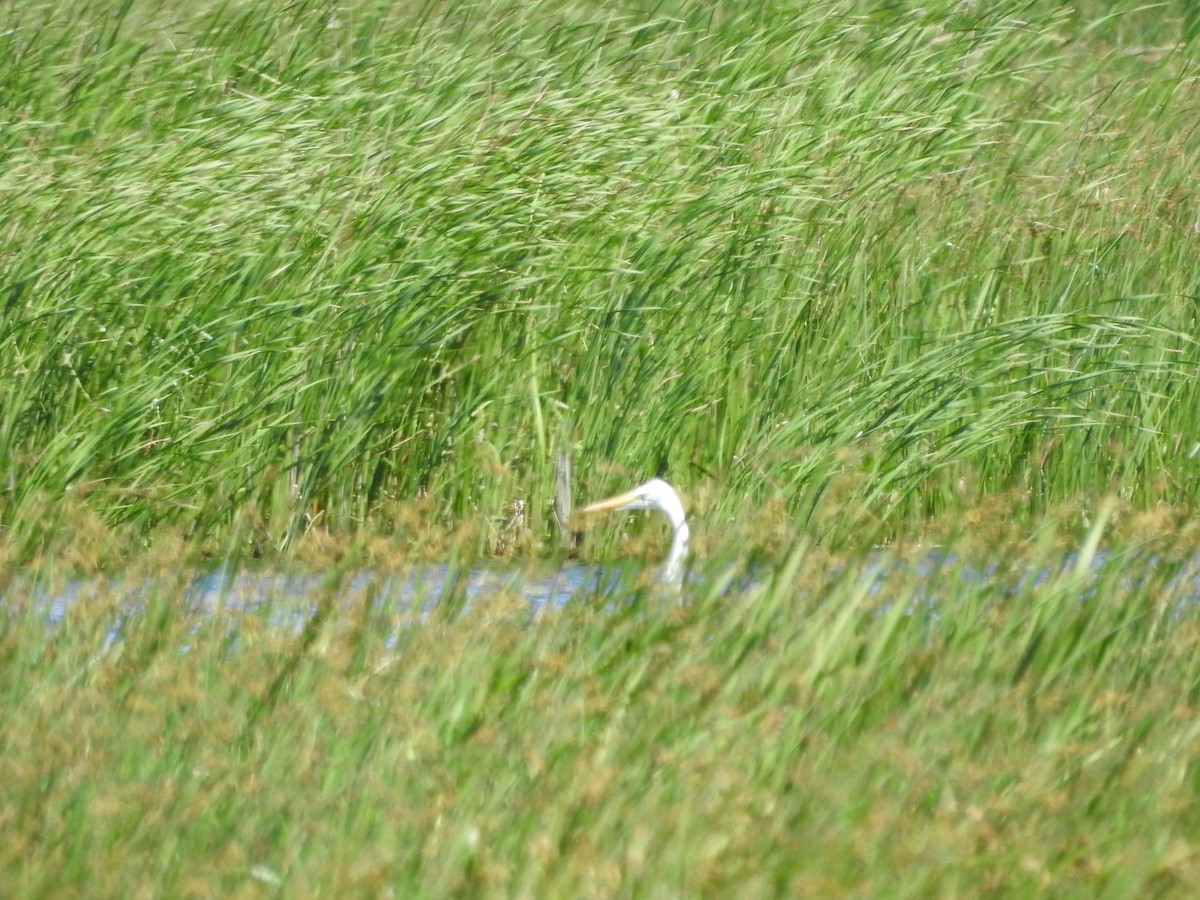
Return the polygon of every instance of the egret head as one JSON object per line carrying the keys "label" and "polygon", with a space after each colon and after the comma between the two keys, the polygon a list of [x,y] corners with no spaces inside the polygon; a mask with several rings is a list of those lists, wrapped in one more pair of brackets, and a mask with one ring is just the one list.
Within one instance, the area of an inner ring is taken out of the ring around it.
{"label": "egret head", "polygon": [[585,514],[621,510],[657,510],[663,513],[670,523],[674,532],[672,546],[664,567],[663,580],[678,585],[682,579],[682,565],[686,555],[689,532],[682,502],[674,489],[662,479],[654,478],[629,491],[586,506],[580,511]]}

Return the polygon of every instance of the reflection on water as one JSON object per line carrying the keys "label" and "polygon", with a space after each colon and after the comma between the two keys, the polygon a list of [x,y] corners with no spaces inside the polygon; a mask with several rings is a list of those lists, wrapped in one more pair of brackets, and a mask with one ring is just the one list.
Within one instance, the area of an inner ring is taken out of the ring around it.
{"label": "reflection on water", "polygon": [[[348,613],[369,604],[370,612],[396,616],[405,624],[419,623],[443,603],[465,611],[484,610],[500,596],[526,603],[531,618],[558,609],[575,600],[617,606],[636,596],[641,570],[635,566],[612,568],[567,564],[552,572],[532,573],[526,570],[477,568],[463,571],[444,565],[427,565],[399,574],[380,575],[365,570],[338,583],[330,577],[273,572],[240,572],[222,569],[197,575],[184,586],[181,599],[189,613],[198,617],[224,612],[262,614],[270,627],[297,632],[315,615],[321,599],[333,597]],[[1101,550],[1090,555],[1066,554],[1053,565],[1031,568],[1017,575],[999,564],[984,566],[962,563],[953,554],[933,551],[914,561],[901,561],[882,552],[870,555],[854,568],[833,569],[831,578],[853,578],[867,596],[878,597],[875,612],[887,611],[889,587],[902,582],[907,614],[922,611],[936,619],[940,598],[985,590],[999,597],[1020,597],[1045,586],[1054,578],[1070,572],[1094,584],[1101,575],[1117,574],[1128,591],[1152,583],[1156,585],[1155,600],[1171,604],[1177,612],[1200,601],[1200,555],[1183,564],[1161,564],[1153,556],[1132,562]],[[117,598],[120,611],[109,630],[108,642],[118,640],[125,624],[141,614],[148,598],[165,596],[162,584],[76,581],[55,592],[17,582],[0,600],[19,594],[52,626],[61,622],[72,607],[102,598]],[[684,593],[718,591],[735,601],[771,576],[763,569],[710,585],[694,574]],[[1096,590],[1085,586],[1073,594],[1085,600]]]}

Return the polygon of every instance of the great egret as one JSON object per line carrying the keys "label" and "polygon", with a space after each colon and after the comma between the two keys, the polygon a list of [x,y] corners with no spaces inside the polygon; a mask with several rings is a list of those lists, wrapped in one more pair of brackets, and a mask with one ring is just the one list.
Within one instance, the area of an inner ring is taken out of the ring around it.
{"label": "great egret", "polygon": [[670,523],[674,533],[672,542],[661,576],[662,581],[676,588],[682,585],[683,564],[687,554],[689,531],[682,502],[674,489],[665,480],[654,478],[629,491],[588,505],[580,511],[585,514],[616,510],[657,510],[663,513]]}

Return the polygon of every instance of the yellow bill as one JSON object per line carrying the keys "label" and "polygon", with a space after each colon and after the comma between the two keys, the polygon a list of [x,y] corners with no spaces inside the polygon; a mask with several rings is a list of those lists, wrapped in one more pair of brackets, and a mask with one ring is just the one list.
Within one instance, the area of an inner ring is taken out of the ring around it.
{"label": "yellow bill", "polygon": [[639,496],[632,490],[588,505],[578,511],[582,514],[588,514],[621,509],[639,500]]}

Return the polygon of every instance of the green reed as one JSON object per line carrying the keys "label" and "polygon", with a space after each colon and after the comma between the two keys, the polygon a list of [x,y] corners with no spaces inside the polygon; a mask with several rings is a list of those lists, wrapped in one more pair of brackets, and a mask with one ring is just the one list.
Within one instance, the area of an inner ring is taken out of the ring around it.
{"label": "green reed", "polygon": [[0,288],[0,524],[21,559],[59,548],[68,524],[89,515],[128,546],[171,532],[207,553],[274,553],[315,528],[339,536],[464,528],[480,550],[521,499],[533,547],[546,537],[557,447],[574,454],[578,495],[591,496],[663,468],[715,522],[779,503],[796,530],[883,540],[1003,493],[1017,518],[1107,491],[1140,508],[1190,509],[1196,484],[1194,334],[1196,144],[1186,23],[1147,10],[1114,17],[1048,3],[920,4],[617,5],[602,8],[549,0],[540,4],[298,3],[266,14],[261,4],[7,3],[0,45]]}
{"label": "green reed", "polygon": [[301,629],[272,626],[265,611],[187,612],[178,587],[161,581],[112,643],[107,632],[127,602],[114,584],[69,607],[62,624],[47,629],[35,595],[10,589],[0,627],[0,700],[6,708],[0,767],[7,798],[0,841],[0,882],[6,896],[491,894],[712,895],[1053,893],[1057,896],[1188,896],[1195,888],[1198,651],[1196,605],[1178,606],[1180,568],[1165,562],[1143,577],[1136,546],[1098,555],[1105,520],[1072,540],[1081,554],[1065,567],[1048,539],[1006,559],[989,582],[949,565],[928,574],[896,568],[884,579],[862,558],[835,567],[800,545],[750,588],[724,593],[719,565],[677,605],[648,598],[629,606],[586,597],[530,622],[525,600],[496,596],[419,624],[377,586],[351,596],[334,576]]}
{"label": "green reed", "polygon": [[[0,893],[4,896],[837,895],[1195,896],[1197,888],[1197,612],[1176,600],[1195,532],[1197,420],[1195,16],[1181,3],[1112,12],[1104,3],[617,3],[173,3],[0,1],[0,784]],[[547,545],[558,453],[572,455],[575,498],[589,500],[661,470],[686,493],[704,580],[675,606],[645,591],[627,607],[589,596],[531,622],[519,597],[467,603],[456,585],[425,624],[380,599],[380,584],[348,597],[344,574],[408,557],[540,552]],[[268,621],[296,597],[269,598],[266,611],[189,612],[182,599],[189,560],[284,553],[326,569],[330,581],[295,634]],[[989,582],[944,569],[876,578],[865,548],[931,543],[999,567]],[[47,627],[43,595],[75,570],[117,572]],[[754,586],[722,592],[750,559],[766,563]],[[120,584],[155,583],[133,615]]]}

